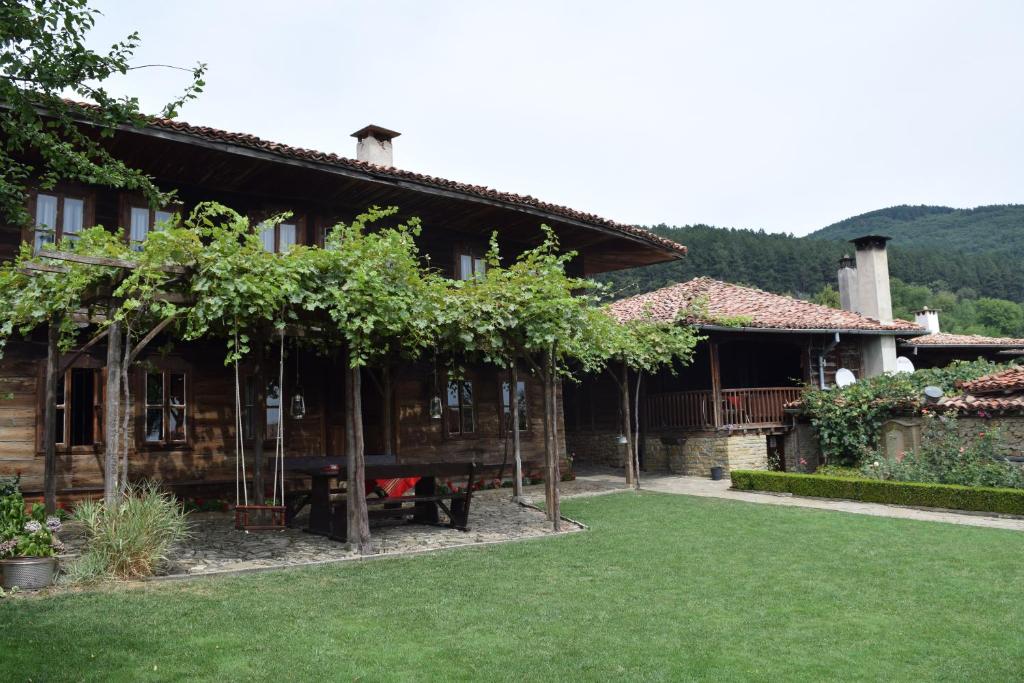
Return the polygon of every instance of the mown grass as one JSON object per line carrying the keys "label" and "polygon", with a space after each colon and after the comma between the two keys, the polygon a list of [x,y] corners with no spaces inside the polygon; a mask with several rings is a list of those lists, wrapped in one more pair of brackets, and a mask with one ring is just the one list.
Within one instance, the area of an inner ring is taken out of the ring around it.
{"label": "mown grass", "polygon": [[623,493],[565,502],[564,512],[591,525],[590,532],[557,538],[402,559],[44,597],[0,601],[0,671],[4,680],[681,680],[1015,680],[1024,662],[1024,535],[1015,532],[677,496]]}

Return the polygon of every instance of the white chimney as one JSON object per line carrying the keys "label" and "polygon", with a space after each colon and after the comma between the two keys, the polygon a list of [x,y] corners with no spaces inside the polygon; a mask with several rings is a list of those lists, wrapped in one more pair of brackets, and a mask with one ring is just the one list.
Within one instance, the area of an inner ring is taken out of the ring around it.
{"label": "white chimney", "polygon": [[855,259],[848,255],[844,255],[839,261],[838,280],[838,285],[841,309],[853,312],[859,312],[857,292],[858,285]]}
{"label": "white chimney", "polygon": [[384,167],[394,167],[393,156],[392,139],[401,134],[372,124],[359,130],[351,135],[357,139],[357,145],[356,160],[365,162]]}
{"label": "white chimney", "polygon": [[[892,306],[886,244],[890,238],[876,235],[869,235],[850,240],[856,246],[857,294],[857,305],[861,314],[875,319],[884,324],[892,322]],[[895,337],[891,335],[873,335],[865,338],[863,347],[864,357],[864,375],[868,377],[896,371],[896,350]]]}
{"label": "white chimney", "polygon": [[931,309],[925,307],[915,313],[915,320],[918,325],[928,330],[929,334],[936,334],[940,333],[939,315],[939,309]]}

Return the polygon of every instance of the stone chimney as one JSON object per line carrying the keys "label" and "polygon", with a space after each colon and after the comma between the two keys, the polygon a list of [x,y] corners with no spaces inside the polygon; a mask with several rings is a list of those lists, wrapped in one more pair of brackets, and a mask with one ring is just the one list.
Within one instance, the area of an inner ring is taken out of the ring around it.
{"label": "stone chimney", "polygon": [[400,133],[371,124],[359,130],[351,135],[357,139],[356,160],[365,162],[384,167],[394,167],[393,156],[392,139],[398,137]]}
{"label": "stone chimney", "polygon": [[940,333],[939,313],[939,309],[931,309],[925,307],[915,313],[915,320],[918,325],[928,330],[929,334],[936,334]]}
{"label": "stone chimney", "polygon": [[[892,310],[890,284],[886,244],[890,238],[876,235],[869,235],[850,240],[856,247],[857,313],[876,319],[882,323],[892,323]],[[863,346],[864,366],[864,375],[868,377],[896,371],[896,348],[895,337],[891,335],[873,335],[865,338]]]}
{"label": "stone chimney", "polygon": [[854,258],[848,255],[844,255],[839,261],[838,278],[838,287],[840,298],[841,309],[853,312],[859,312],[858,307],[857,287],[858,288],[856,264]]}

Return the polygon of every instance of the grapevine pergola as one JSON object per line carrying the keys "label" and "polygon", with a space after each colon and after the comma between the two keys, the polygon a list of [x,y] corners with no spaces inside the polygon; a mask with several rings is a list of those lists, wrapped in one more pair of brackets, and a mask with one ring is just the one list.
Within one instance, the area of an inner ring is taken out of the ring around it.
{"label": "grapevine pergola", "polygon": [[[14,264],[0,269],[0,294],[9,294],[0,305],[0,343],[16,331],[24,333],[45,325],[48,330],[43,434],[46,503],[52,507],[56,503],[55,396],[58,378],[76,358],[104,340],[108,351],[104,417],[104,496],[112,502],[127,482],[131,416],[128,370],[162,332],[185,340],[222,339],[226,344],[226,366],[252,355],[259,368],[266,343],[286,333],[300,343],[319,351],[343,353],[345,360],[348,509],[349,542],[363,552],[370,550],[365,496],[361,393],[362,368],[379,368],[385,385],[390,383],[388,368],[398,359],[413,360],[430,351],[479,360],[511,370],[514,393],[516,367],[521,360],[542,380],[544,391],[545,496],[547,514],[557,529],[560,521],[557,386],[572,364],[594,371],[612,361],[648,370],[670,358],[688,359],[694,336],[673,325],[647,326],[645,334],[628,334],[597,307],[594,282],[565,275],[572,253],[560,253],[554,233],[545,227],[541,244],[504,267],[493,239],[486,276],[469,282],[452,281],[425,267],[414,241],[421,229],[416,218],[394,224],[397,209],[372,209],[349,224],[335,227],[324,248],[298,246],[282,254],[267,253],[249,220],[224,206],[201,203],[184,221],[152,233],[139,251],[130,251],[121,236],[98,227],[83,232],[77,242],[32,254],[27,244]],[[251,471],[258,501],[262,491],[262,438],[256,438]],[[76,349],[79,326],[93,327],[96,333]],[[517,429],[513,429],[517,478],[522,476]],[[509,401],[517,425],[517,400]],[[62,363],[61,351],[72,353]]]}

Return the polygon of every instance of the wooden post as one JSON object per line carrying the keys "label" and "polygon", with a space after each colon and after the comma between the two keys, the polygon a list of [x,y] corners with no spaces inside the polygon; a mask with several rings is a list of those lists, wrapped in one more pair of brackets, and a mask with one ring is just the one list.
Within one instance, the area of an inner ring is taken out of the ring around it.
{"label": "wooden post", "polygon": [[391,365],[384,365],[381,371],[383,408],[382,417],[384,435],[384,453],[387,455],[394,455],[394,412],[393,408],[394,392]]}
{"label": "wooden post", "polygon": [[557,450],[555,373],[556,373],[553,347],[545,359],[543,377],[545,385],[544,415],[545,429],[545,455],[546,465],[545,488],[545,498],[547,517],[552,523],[555,530],[560,530],[560,505],[558,491],[558,487],[560,476]]}
{"label": "wooden post", "polygon": [[346,396],[347,480],[346,494],[347,508],[347,537],[349,547],[361,554],[367,554],[371,551],[367,508],[365,494],[365,466],[362,421],[361,386],[361,368],[349,365],[347,371]]}
{"label": "wooden post", "polygon": [[626,483],[629,488],[637,488],[637,483],[633,465],[633,438],[632,421],[630,405],[631,399],[629,388],[629,371],[627,363],[623,361],[621,367],[622,376],[619,384],[620,392],[620,409],[622,421],[621,426],[622,433],[626,439],[624,460]]}
{"label": "wooden post", "polygon": [[712,340],[709,344],[710,366],[712,386],[712,402],[714,425],[717,429],[723,425],[721,385],[720,373],[718,344]]}
{"label": "wooden post", "polygon": [[130,370],[132,363],[138,352],[132,345],[132,337],[131,328],[127,327],[124,332],[123,347],[123,360],[120,367],[121,375],[121,386],[123,393],[123,413],[120,438],[120,443],[122,451],[122,464],[119,493],[123,496],[126,491],[129,479],[129,453],[135,442],[136,432],[134,425],[134,410],[130,380]]}
{"label": "wooden post", "polygon": [[55,449],[56,425],[56,393],[59,373],[58,366],[60,329],[62,318],[57,314],[50,323],[48,330],[47,353],[44,394],[45,398],[43,426],[44,474],[44,499],[47,512],[52,513],[56,511],[56,453]]}
{"label": "wooden post", "polygon": [[522,481],[523,477],[519,425],[518,382],[518,373],[516,360],[514,358],[510,370],[510,386],[509,395],[514,461],[514,474],[513,499],[518,502],[522,497]]}
{"label": "wooden post", "polygon": [[104,443],[104,502],[108,505],[114,505],[119,490],[118,481],[119,477],[120,433],[122,362],[122,339],[123,323],[115,321],[110,324],[107,345],[104,421],[103,435]]}

